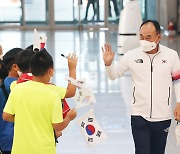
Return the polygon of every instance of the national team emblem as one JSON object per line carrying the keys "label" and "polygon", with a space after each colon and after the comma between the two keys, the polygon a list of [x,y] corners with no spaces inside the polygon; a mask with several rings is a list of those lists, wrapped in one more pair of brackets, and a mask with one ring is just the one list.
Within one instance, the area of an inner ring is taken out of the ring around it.
{"label": "national team emblem", "polygon": [[135,62],[138,63],[143,63],[143,59],[136,59]]}

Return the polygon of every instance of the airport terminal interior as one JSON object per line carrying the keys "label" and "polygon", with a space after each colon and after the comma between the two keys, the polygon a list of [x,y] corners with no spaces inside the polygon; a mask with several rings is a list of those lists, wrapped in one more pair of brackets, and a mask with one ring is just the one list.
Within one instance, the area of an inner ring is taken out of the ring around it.
{"label": "airport terminal interior", "polygon": [[[57,154],[133,154],[135,149],[131,131],[130,112],[132,93],[132,81],[130,73],[126,72],[124,76],[113,81],[109,80],[106,73],[101,50],[105,43],[110,43],[115,54],[114,64],[121,59],[124,53],[120,48],[119,41],[124,41],[120,38],[122,32],[119,26],[122,18],[127,25],[134,24],[128,34],[135,34],[139,37],[137,26],[139,26],[135,17],[131,18],[127,11],[127,17],[133,21],[129,22],[122,17],[121,13],[129,3],[137,2],[139,6],[140,17],[136,17],[143,21],[150,19],[159,21],[162,31],[162,38],[160,43],[177,51],[180,57],[180,13],[179,15],[180,4],[179,0],[137,0],[132,1],[128,0],[97,0],[89,5],[88,11],[87,8],[90,0],[0,0],[0,44],[3,48],[3,55],[12,48],[17,47],[25,48],[33,43],[34,29],[37,29],[38,33],[43,36],[47,36],[46,48],[53,58],[54,62],[55,73],[52,82],[57,85],[63,87],[67,87],[67,82],[64,78],[68,76],[68,68],[67,59],[61,56],[61,54],[67,55],[74,52],[78,57],[77,74],[77,79],[86,78],[86,84],[92,88],[96,101],[95,103],[77,109],[77,116],[75,120],[71,122],[67,129],[63,130],[63,135],[58,139],[57,148]],[[77,123],[77,120],[91,109],[93,109],[96,120],[107,135],[107,139],[100,144],[91,146],[87,144],[80,128]],[[169,133],[166,148],[166,154],[180,154],[180,147],[176,146],[175,131],[176,122],[173,118]],[[71,98],[67,100],[71,108],[77,107],[75,101]],[[174,96],[172,109],[175,107],[176,101]],[[130,7],[131,11],[136,8]],[[130,41],[128,46],[131,46]]]}

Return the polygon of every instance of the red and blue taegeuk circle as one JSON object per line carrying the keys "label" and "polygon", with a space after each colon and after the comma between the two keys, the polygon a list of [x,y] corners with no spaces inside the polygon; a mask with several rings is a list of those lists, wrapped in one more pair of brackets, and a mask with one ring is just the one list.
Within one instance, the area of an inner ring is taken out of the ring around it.
{"label": "red and blue taegeuk circle", "polygon": [[93,135],[95,132],[95,127],[92,125],[88,124],[85,129],[86,129],[87,134],[89,135]]}

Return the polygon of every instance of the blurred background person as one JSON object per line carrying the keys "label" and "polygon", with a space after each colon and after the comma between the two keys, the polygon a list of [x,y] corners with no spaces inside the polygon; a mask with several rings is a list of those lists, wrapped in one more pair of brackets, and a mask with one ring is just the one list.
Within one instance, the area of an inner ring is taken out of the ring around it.
{"label": "blurred background person", "polygon": [[112,17],[111,2],[112,1],[113,4],[116,17],[120,16],[119,15],[119,10],[117,4],[117,0],[113,0],[109,0],[109,17]]}
{"label": "blurred background person", "polygon": [[87,21],[88,13],[89,8],[92,3],[93,11],[94,9],[94,14],[91,20],[94,20],[94,18],[96,14],[96,9],[95,4],[96,0],[88,0],[88,2],[86,8],[86,12],[85,17],[83,21]]}

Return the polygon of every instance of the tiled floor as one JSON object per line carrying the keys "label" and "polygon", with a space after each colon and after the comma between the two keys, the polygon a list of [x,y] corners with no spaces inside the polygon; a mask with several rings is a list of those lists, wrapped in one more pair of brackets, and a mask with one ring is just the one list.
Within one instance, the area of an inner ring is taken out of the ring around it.
{"label": "tiled floor", "polygon": [[[101,51],[101,47],[106,42],[111,43],[114,51],[117,49],[117,32],[94,32],[62,31],[40,31],[41,34],[45,34],[48,38],[46,47],[53,57],[55,62],[56,75],[53,79],[53,82],[60,86],[66,86],[67,84],[64,79],[68,74],[66,59],[60,56],[62,52],[66,55],[71,52],[75,52],[79,57],[77,72],[77,78],[86,78],[87,84],[91,86],[96,98],[96,104],[84,107],[77,110],[78,114],[77,119],[92,108],[94,109],[96,119],[108,135],[108,139],[98,146],[91,147],[87,145],[77,124],[75,119],[64,132],[57,145],[57,154],[134,154],[134,147],[130,125],[130,111],[129,113],[131,98],[131,78],[128,72],[125,76],[118,80],[112,81],[108,80],[107,76],[104,70],[104,66]],[[4,48],[4,52],[14,47],[20,47],[24,48],[33,42],[33,31],[0,31],[0,43]],[[175,121],[173,121],[168,138],[166,154],[180,154],[180,147],[176,147],[174,133]],[[180,38],[178,37],[170,39],[164,37],[161,42],[163,44],[178,51],[180,56]],[[71,107],[76,106],[72,99],[67,99]],[[118,53],[115,56],[115,60],[119,59]],[[175,106],[175,101],[173,101],[173,102]]]}

